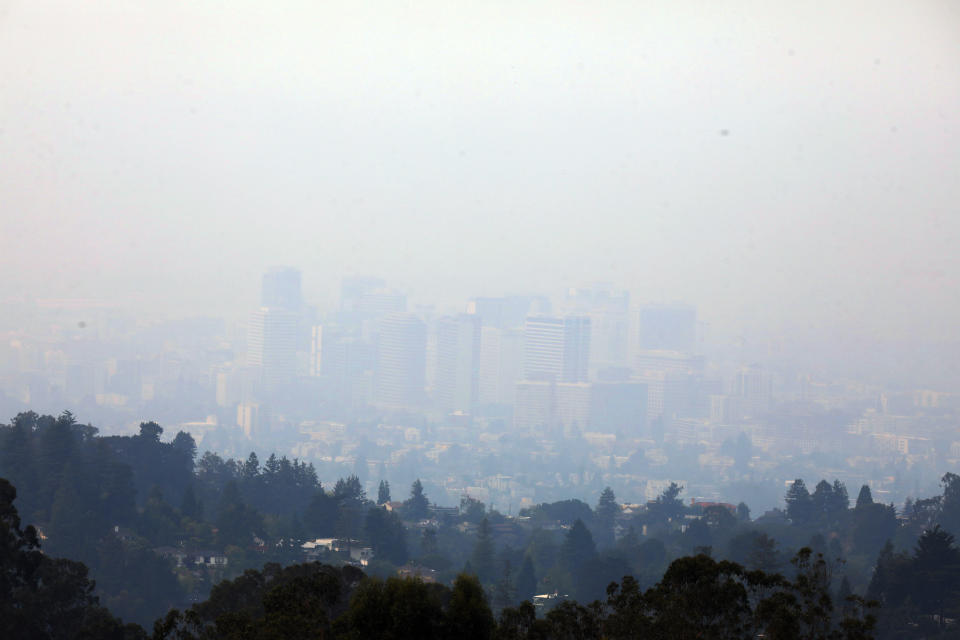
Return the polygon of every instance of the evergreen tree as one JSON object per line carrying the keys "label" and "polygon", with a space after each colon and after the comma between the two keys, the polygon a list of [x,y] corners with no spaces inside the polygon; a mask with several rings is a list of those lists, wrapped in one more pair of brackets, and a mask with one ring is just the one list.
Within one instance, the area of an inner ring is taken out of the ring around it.
{"label": "evergreen tree", "polygon": [[529,600],[535,595],[537,584],[533,563],[530,555],[525,555],[515,583],[515,592],[518,599],[523,600]]}
{"label": "evergreen tree", "polygon": [[596,555],[596,547],[592,536],[583,521],[578,519],[567,533],[560,549],[559,557],[561,568],[573,574],[586,562]]}
{"label": "evergreen tree", "polygon": [[873,503],[871,492],[869,485],[863,484],[860,490],[856,502],[855,509],[860,510]]}
{"label": "evergreen tree", "polygon": [[495,610],[499,611],[516,603],[516,593],[509,553],[505,553],[501,563],[501,571],[500,576],[493,588],[493,595],[492,599]]}
{"label": "evergreen tree", "polygon": [[810,523],[814,513],[813,502],[803,480],[798,478],[792,484],[788,490],[785,499],[787,509],[787,516],[794,524],[801,525],[805,525]]}
{"label": "evergreen tree", "polygon": [[495,621],[489,606],[482,586],[476,577],[461,574],[455,581],[451,593],[446,615],[447,620],[445,637],[467,640],[488,640],[492,637],[495,626]]}
{"label": "evergreen tree", "polygon": [[203,516],[202,510],[202,506],[196,498],[192,484],[188,484],[184,492],[182,497],[180,510],[183,516],[196,520],[201,520]]}
{"label": "evergreen tree", "polygon": [[255,452],[251,452],[243,465],[242,472],[242,477],[246,480],[252,480],[257,477],[260,472],[260,466],[258,458]]}
{"label": "evergreen tree", "polygon": [[740,522],[750,522],[750,509],[748,505],[744,502],[740,502],[737,506],[736,512],[737,518]]}
{"label": "evergreen tree", "polygon": [[333,493],[334,499],[342,505],[347,502],[361,504],[366,502],[366,494],[357,475],[350,475],[345,479],[341,478],[336,482]]}
{"label": "evergreen tree", "polygon": [[941,483],[943,490],[940,515],[938,521],[943,527],[952,533],[960,536],[960,476],[952,473],[947,473],[941,478]]}
{"label": "evergreen tree", "polygon": [[379,484],[378,491],[377,504],[381,506],[391,501],[390,490],[389,483],[385,480],[381,480]]}
{"label": "evergreen tree", "polygon": [[612,545],[614,543],[615,535],[614,528],[617,516],[620,511],[615,495],[612,489],[608,485],[601,494],[594,512],[599,531],[601,537],[600,544],[605,547]]}
{"label": "evergreen tree", "polygon": [[478,529],[477,539],[471,557],[470,562],[474,571],[481,582],[486,583],[491,582],[495,572],[494,557],[494,547],[491,530],[488,519],[484,518],[481,522]]}
{"label": "evergreen tree", "polygon": [[374,557],[386,560],[396,565],[402,565],[407,561],[406,532],[401,521],[394,512],[388,512],[384,507],[374,507],[367,512],[365,527],[366,536],[374,553]]}
{"label": "evergreen tree", "polygon": [[429,502],[423,491],[423,487],[420,479],[416,479],[411,487],[410,497],[404,503],[404,514],[408,519],[415,520],[421,520],[426,518],[429,514]]}
{"label": "evergreen tree", "polygon": [[428,527],[422,531],[420,544],[422,555],[429,555],[438,553],[437,534],[436,528]]}

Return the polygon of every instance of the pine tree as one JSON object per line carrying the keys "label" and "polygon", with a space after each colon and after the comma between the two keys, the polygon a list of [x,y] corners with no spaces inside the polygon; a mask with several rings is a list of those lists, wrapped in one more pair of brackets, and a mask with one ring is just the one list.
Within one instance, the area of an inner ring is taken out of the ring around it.
{"label": "pine tree", "polygon": [[794,524],[805,525],[810,523],[813,515],[813,502],[803,480],[798,478],[794,482],[788,490],[785,499],[787,510],[787,515]]}
{"label": "pine tree", "polygon": [[425,518],[429,515],[429,502],[423,491],[423,487],[419,478],[411,486],[410,498],[404,502],[404,513],[406,517],[412,520],[421,520]]}
{"label": "pine tree", "polygon": [[472,567],[481,582],[487,583],[492,579],[494,571],[494,547],[492,538],[492,534],[488,520],[484,518],[480,525],[478,530],[477,539],[470,561]]}
{"label": "pine tree", "polygon": [[533,563],[530,555],[525,555],[521,568],[517,576],[515,590],[517,598],[521,600],[527,600],[532,598],[535,594],[537,583]]}
{"label": "pine tree", "polygon": [[596,555],[596,547],[592,535],[582,520],[577,519],[567,534],[560,549],[560,563],[562,568],[572,574],[576,572],[584,562]]}
{"label": "pine tree", "polygon": [[614,529],[616,517],[620,510],[613,490],[608,486],[602,492],[595,510],[595,515],[596,521],[599,526],[602,537],[601,546],[609,546],[613,544],[615,537]]}
{"label": "pine tree", "polygon": [[196,498],[192,484],[188,484],[184,492],[182,497],[180,510],[183,516],[199,521],[202,517],[202,512],[199,504]]}
{"label": "pine tree", "polygon": [[737,519],[742,522],[750,522],[750,510],[748,505],[744,502],[740,502],[737,506],[736,513]]}
{"label": "pine tree", "polygon": [[873,503],[871,491],[869,485],[863,484],[858,495],[855,507],[857,510],[861,510],[865,507]]}
{"label": "pine tree", "polygon": [[381,506],[391,501],[390,490],[389,483],[385,480],[381,480],[379,484],[378,491],[377,504]]}

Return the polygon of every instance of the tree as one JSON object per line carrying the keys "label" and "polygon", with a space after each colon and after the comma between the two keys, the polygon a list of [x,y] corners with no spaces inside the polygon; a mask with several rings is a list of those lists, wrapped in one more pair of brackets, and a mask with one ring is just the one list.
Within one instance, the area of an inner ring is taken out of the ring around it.
{"label": "tree", "polygon": [[787,515],[790,520],[795,524],[800,525],[805,525],[810,523],[814,513],[814,507],[812,499],[807,489],[803,480],[798,478],[793,482],[788,490],[785,498]]}
{"label": "tree", "polygon": [[525,556],[516,580],[515,587],[516,594],[519,599],[524,600],[531,599],[535,594],[537,586],[537,581],[532,560],[529,554]]}
{"label": "tree", "polygon": [[218,529],[217,538],[221,545],[234,545],[244,547],[251,543],[254,535],[265,536],[265,528],[262,516],[255,510],[248,506],[243,502],[235,482],[231,481],[225,488],[222,496],[216,524]]}
{"label": "tree", "polygon": [[260,472],[260,466],[258,458],[255,452],[251,452],[243,465],[241,473],[244,480],[252,480],[257,477]]}
{"label": "tree", "polygon": [[425,555],[430,555],[438,552],[437,534],[437,530],[431,527],[428,527],[423,529],[421,536],[420,547],[421,545],[421,553]]}
{"label": "tree", "polygon": [[390,490],[389,483],[385,480],[381,480],[379,484],[378,490],[377,505],[381,506],[391,501]]}
{"label": "tree", "polygon": [[600,541],[601,546],[609,546],[613,544],[615,537],[614,529],[616,517],[620,511],[614,492],[608,485],[601,494],[594,512],[596,521],[599,529]]}
{"label": "tree", "polygon": [[672,481],[669,486],[663,490],[649,507],[649,512],[651,517],[654,521],[665,522],[682,516],[685,511],[685,507],[679,497],[684,487]]}
{"label": "tree", "polygon": [[478,579],[474,576],[460,574],[454,582],[446,616],[447,637],[468,640],[490,640],[495,626],[495,620],[488,604],[482,587]]}
{"label": "tree", "polygon": [[335,534],[335,525],[338,515],[338,506],[336,500],[324,492],[322,488],[314,493],[304,513],[304,525],[309,536],[322,537],[329,537]]}
{"label": "tree", "polygon": [[941,484],[943,488],[941,511],[939,519],[939,523],[946,529],[952,533],[960,535],[960,476],[952,473],[946,473],[941,480]]}
{"label": "tree", "polygon": [[703,512],[703,519],[712,530],[722,533],[732,530],[737,526],[737,518],[732,514],[728,508],[722,505],[712,505],[705,508]]}
{"label": "tree", "polygon": [[744,502],[740,502],[737,506],[736,511],[736,515],[737,519],[741,522],[750,522],[750,509],[748,505]]}
{"label": "tree", "polygon": [[896,533],[898,526],[895,509],[890,505],[869,502],[855,508],[853,516],[852,538],[853,552],[870,557],[874,557],[887,541],[893,538]]}
{"label": "tree", "polygon": [[349,608],[334,623],[334,636],[348,640],[365,640],[371,638],[415,638],[427,640],[438,640],[443,637],[453,637],[443,633],[447,620],[442,607],[442,596],[450,592],[444,587],[435,590],[435,585],[428,585],[419,580],[391,577],[384,581],[376,578],[369,578],[362,581],[350,601]]}
{"label": "tree", "polygon": [[487,583],[491,581],[495,570],[494,563],[494,549],[491,530],[489,524],[488,519],[484,518],[481,522],[478,530],[477,539],[470,560],[471,566],[478,577],[483,583]]}
{"label": "tree", "polygon": [[163,428],[155,422],[151,421],[149,422],[142,422],[140,425],[139,437],[146,440],[158,442],[161,434],[163,433]]}
{"label": "tree", "polygon": [[203,516],[203,511],[202,504],[196,498],[192,484],[188,484],[184,492],[182,497],[180,510],[183,516],[196,520],[201,520]]}
{"label": "tree", "polygon": [[404,514],[408,519],[415,520],[421,520],[426,518],[429,514],[429,502],[424,493],[422,484],[420,479],[416,479],[411,487],[410,497],[404,503]]}
{"label": "tree", "polygon": [[868,506],[873,504],[871,492],[869,485],[863,484],[860,490],[856,502],[855,509],[860,510]]}
{"label": "tree", "polygon": [[948,601],[960,587],[960,552],[954,544],[954,535],[937,525],[932,529],[924,532],[917,541],[914,553],[914,564],[917,579],[915,585],[916,600],[924,612],[937,615],[940,628],[944,623],[944,610]]}
{"label": "tree", "polygon": [[596,556],[596,548],[593,537],[583,521],[578,519],[567,533],[561,546],[559,556],[561,568],[573,574],[588,560]]}
{"label": "tree", "polygon": [[37,531],[32,525],[21,529],[21,522],[15,505],[16,490],[7,480],[0,478],[0,638],[45,638],[124,637],[146,637],[142,630],[128,625],[127,630],[103,608],[94,594],[94,583],[87,578],[87,567],[78,562],[62,559],[55,559],[41,553]]}
{"label": "tree", "polygon": [[460,503],[460,512],[461,516],[467,523],[478,524],[486,517],[486,507],[484,503],[477,499],[467,496],[462,496]]}
{"label": "tree", "polygon": [[342,505],[346,503],[356,503],[361,504],[366,502],[366,494],[357,475],[350,475],[345,479],[341,478],[336,482],[333,493],[333,497],[338,503]]}
{"label": "tree", "polygon": [[752,637],[753,618],[747,586],[755,579],[735,563],[723,561],[717,562],[705,554],[677,559],[672,563],[660,582],[645,595],[646,605],[656,614],[651,622],[651,638],[735,638]]}
{"label": "tree", "polygon": [[367,512],[365,527],[366,536],[374,553],[374,557],[384,559],[396,565],[402,565],[407,561],[406,532],[401,521],[395,512],[388,512],[384,507],[374,507]]}

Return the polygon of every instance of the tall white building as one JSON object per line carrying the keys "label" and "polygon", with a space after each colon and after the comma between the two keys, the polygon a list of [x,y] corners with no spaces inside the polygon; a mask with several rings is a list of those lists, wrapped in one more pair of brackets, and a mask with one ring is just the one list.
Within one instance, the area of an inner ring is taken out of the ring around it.
{"label": "tall white building", "polygon": [[254,371],[261,390],[268,394],[274,393],[283,386],[291,383],[297,376],[297,352],[299,316],[296,312],[283,308],[262,307],[251,314],[247,335],[247,364]]}
{"label": "tall white building", "polygon": [[458,411],[470,414],[478,398],[481,343],[480,319],[474,315],[462,314],[457,316],[441,318],[437,324],[436,367],[435,393],[438,407],[447,413]]}
{"label": "tall white building", "polygon": [[588,316],[569,315],[564,317],[544,316],[531,316],[527,318],[524,330],[524,355],[523,374],[525,380],[564,382],[587,382],[589,372],[591,324]]}
{"label": "tall white building", "polygon": [[627,292],[614,290],[610,284],[595,282],[568,289],[564,305],[568,313],[589,316],[591,321],[591,340],[590,349],[591,371],[614,367],[627,367],[629,360],[630,320],[629,311],[629,296]]}
{"label": "tall white building", "polygon": [[377,355],[377,364],[375,376],[375,402],[381,406],[393,408],[414,408],[422,406],[425,384],[425,374],[427,331],[425,323],[414,314],[406,313],[389,313],[378,322]]}
{"label": "tall white building", "polygon": [[521,379],[523,354],[523,330],[519,328],[507,329],[492,327],[482,327],[481,332],[481,346],[479,376],[479,403],[484,404],[514,404],[517,381]]}

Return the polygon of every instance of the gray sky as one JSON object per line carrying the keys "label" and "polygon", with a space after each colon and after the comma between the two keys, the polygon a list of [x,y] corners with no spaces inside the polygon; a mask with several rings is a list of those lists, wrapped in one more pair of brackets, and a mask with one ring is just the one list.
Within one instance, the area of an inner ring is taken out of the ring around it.
{"label": "gray sky", "polygon": [[0,299],[19,296],[115,298],[148,311],[239,313],[255,304],[260,271],[269,264],[301,266],[309,299],[332,302],[342,273],[380,274],[423,298],[456,299],[511,290],[553,290],[585,280],[607,280],[632,290],[636,299],[688,300],[720,330],[856,331],[868,340],[953,339],[960,310],[960,2],[845,2],[233,2],[0,0]]}

